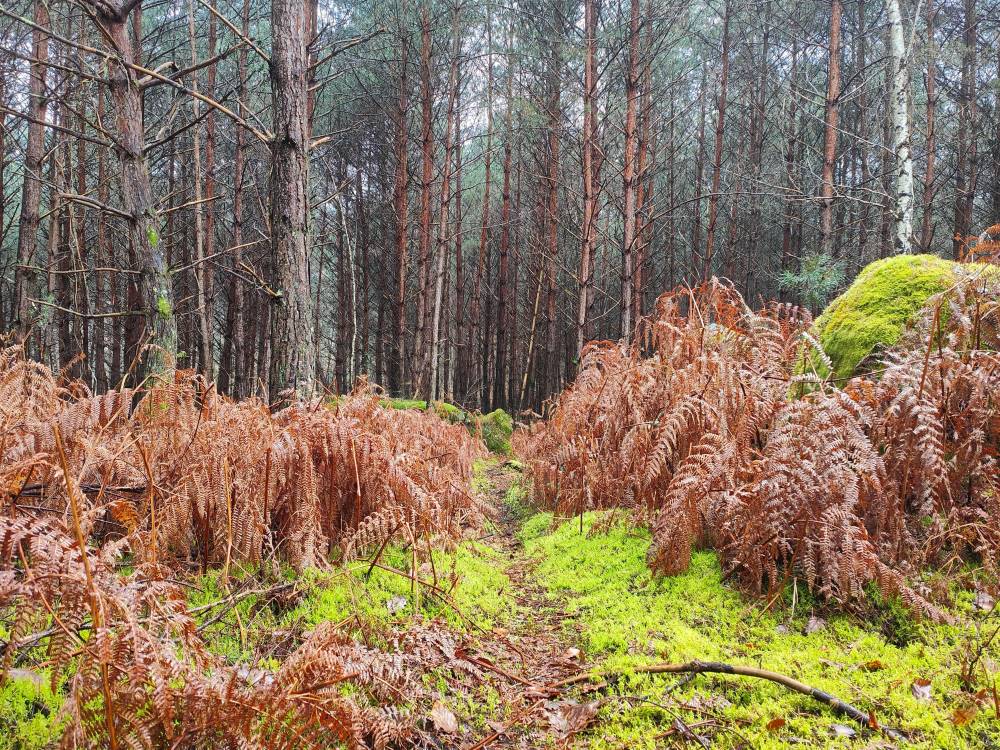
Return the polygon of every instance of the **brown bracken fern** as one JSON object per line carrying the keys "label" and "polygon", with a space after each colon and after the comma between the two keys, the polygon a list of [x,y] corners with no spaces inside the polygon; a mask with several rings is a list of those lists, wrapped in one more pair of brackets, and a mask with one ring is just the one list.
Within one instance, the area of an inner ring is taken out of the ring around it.
{"label": "brown bracken fern", "polygon": [[732,288],[715,280],[694,290],[682,289],[663,295],[632,346],[603,342],[588,346],[576,381],[552,403],[546,420],[516,433],[515,446],[531,470],[536,501],[564,515],[625,506],[653,530],[648,562],[666,575],[686,570],[693,548],[710,545],[718,550],[726,572],[751,593],[772,593],[791,576],[801,576],[817,593],[840,602],[859,597],[869,583],[900,598],[918,612],[939,619],[947,616],[907,582],[912,572],[947,553],[972,554],[996,574],[1000,541],[997,461],[1000,432],[997,277],[979,271],[931,301],[904,341],[889,354],[884,371],[850,381],[841,391],[821,379],[805,364],[826,358],[810,330],[808,313],[784,304],[753,312]]}

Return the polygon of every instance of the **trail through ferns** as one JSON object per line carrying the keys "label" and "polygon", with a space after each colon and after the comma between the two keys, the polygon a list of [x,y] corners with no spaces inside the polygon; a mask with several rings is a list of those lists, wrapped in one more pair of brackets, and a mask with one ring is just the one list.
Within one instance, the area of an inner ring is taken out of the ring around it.
{"label": "trail through ferns", "polygon": [[[779,304],[753,312],[732,288],[717,282],[664,295],[632,344],[593,343],[586,350],[578,379],[555,400],[545,420],[514,433],[516,463],[490,460],[480,434],[424,410],[387,408],[382,392],[367,385],[334,401],[296,404],[275,412],[259,401],[230,402],[194,373],[178,372],[173,382],[98,395],[10,349],[0,351],[0,692],[0,746],[312,748],[463,747],[654,747],[663,742],[716,748],[834,746],[850,737],[928,747],[986,747],[998,745],[1000,632],[994,616],[1000,563],[1000,290],[995,276],[969,276],[931,302],[900,341],[855,379],[835,382],[802,310]],[[830,706],[846,710],[856,726],[835,722]]]}

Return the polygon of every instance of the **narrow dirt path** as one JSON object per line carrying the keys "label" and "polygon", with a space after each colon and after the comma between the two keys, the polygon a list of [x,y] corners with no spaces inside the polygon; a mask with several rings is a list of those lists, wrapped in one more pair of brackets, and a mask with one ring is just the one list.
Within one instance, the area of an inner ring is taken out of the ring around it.
{"label": "narrow dirt path", "polygon": [[581,670],[572,619],[542,587],[535,574],[537,562],[527,554],[518,536],[523,518],[507,501],[509,489],[520,477],[520,471],[507,461],[487,468],[488,486],[485,499],[500,511],[496,534],[483,541],[508,559],[506,571],[511,583],[511,591],[518,608],[505,623],[503,630],[495,631],[496,641],[481,646],[496,650],[491,660],[496,667],[510,676],[513,690],[505,690],[506,716],[487,723],[493,731],[469,749],[494,748],[537,748],[558,737],[562,714],[573,709],[573,705],[546,688]]}

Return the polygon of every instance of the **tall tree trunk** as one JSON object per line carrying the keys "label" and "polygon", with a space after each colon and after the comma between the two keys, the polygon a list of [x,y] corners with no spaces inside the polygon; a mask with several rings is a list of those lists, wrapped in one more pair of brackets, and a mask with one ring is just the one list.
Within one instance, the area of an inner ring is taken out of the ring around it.
{"label": "tall tree trunk", "polygon": [[429,372],[426,391],[428,404],[439,397],[438,379],[441,351],[441,325],[446,263],[449,247],[448,237],[450,202],[450,176],[453,142],[461,137],[454,132],[456,105],[458,95],[461,45],[459,5],[453,7],[452,30],[452,56],[449,73],[448,104],[446,118],[446,129],[441,181],[434,297],[429,352]]}
{"label": "tall tree trunk", "polygon": [[[30,118],[24,160],[24,172],[18,229],[17,266],[15,270],[14,313],[14,324],[20,335],[26,336],[32,324],[31,305],[29,299],[35,292],[32,288],[34,273],[29,267],[35,264],[34,258],[39,224],[39,205],[42,185],[41,174],[45,142],[45,128],[47,104],[46,80],[48,56],[48,35],[36,27],[32,35],[32,55],[34,59],[30,67],[29,108]],[[47,4],[41,0],[34,2],[34,21],[38,27],[47,27],[49,23]]]}
{"label": "tall tree trunk", "polygon": [[921,248],[926,254],[932,251],[934,230],[933,219],[933,204],[935,192],[936,138],[936,115],[937,105],[936,66],[937,52],[935,40],[934,25],[936,12],[933,0],[927,0],[926,13],[926,52],[927,58],[925,87],[927,100],[926,105],[926,162],[922,185]]}
{"label": "tall tree trunk", "polygon": [[405,301],[408,259],[408,237],[409,233],[408,210],[408,124],[407,120],[408,104],[408,59],[409,43],[405,33],[401,31],[400,69],[398,105],[395,115],[396,121],[395,145],[396,149],[396,168],[394,186],[394,205],[396,221],[396,283],[394,305],[396,363],[393,369],[394,385],[397,390],[404,388],[406,380],[405,311]]}
{"label": "tall tree trunk", "polygon": [[891,107],[893,126],[893,143],[896,162],[894,221],[895,225],[894,248],[895,253],[911,253],[913,243],[913,168],[910,144],[910,132],[908,112],[909,98],[909,73],[906,57],[907,52],[899,0],[887,0],[890,23],[890,63],[892,72],[891,95]]}
{"label": "tall tree trunk", "polygon": [[625,81],[626,113],[624,127],[624,149],[623,180],[624,200],[621,290],[621,336],[626,342],[632,337],[632,302],[634,279],[634,255],[637,222],[636,215],[636,167],[637,115],[640,67],[639,60],[639,23],[640,9],[639,0],[630,0],[629,50]]}
{"label": "tall tree trunk", "polygon": [[[210,381],[213,377],[213,364],[211,322],[211,306],[206,283],[208,272],[205,209],[202,175],[201,132],[202,125],[198,125],[193,129],[192,142],[194,205],[192,206],[194,217],[194,234],[195,266],[192,273],[195,283],[197,308],[199,356],[201,370]],[[195,0],[189,0],[188,17],[189,42],[192,67],[199,64],[197,45],[198,37],[195,30]],[[200,101],[193,97],[192,106],[192,119],[197,122],[200,117]],[[199,77],[197,69],[192,74],[189,86],[194,92],[199,92]]]}
{"label": "tall tree trunk", "polygon": [[422,393],[425,388],[429,359],[428,337],[427,333],[429,308],[432,225],[431,203],[433,183],[434,154],[433,125],[433,96],[431,76],[432,53],[431,25],[429,0],[425,0],[422,7],[421,24],[421,67],[420,71],[422,112],[421,143],[422,167],[421,171],[420,218],[418,245],[418,291],[416,311],[416,328],[414,342],[417,370],[414,387],[415,393]]}
{"label": "tall tree trunk", "polygon": [[592,260],[595,242],[597,196],[594,175],[594,151],[596,132],[594,111],[596,92],[596,44],[597,24],[595,0],[584,0],[585,22],[585,58],[583,104],[582,156],[583,210],[581,233],[581,251],[579,271],[579,296],[576,326],[576,356],[580,357],[587,335],[587,326],[592,280]]}
{"label": "tall tree trunk", "polygon": [[975,0],[964,0],[962,69],[959,100],[955,196],[953,242],[953,258],[961,258],[972,231],[972,207],[975,189],[975,162],[976,140],[974,136],[977,27]]}
{"label": "tall tree trunk", "polygon": [[307,16],[305,0],[271,0],[271,21],[273,38],[270,71],[274,119],[270,204],[271,244],[275,283],[281,297],[271,314],[271,350],[269,381],[270,399],[275,402],[286,389],[293,389],[299,398],[308,398],[313,396],[316,355],[311,326],[312,318],[309,270],[309,228],[308,155],[310,132],[308,117],[307,54]]}
{"label": "tall tree trunk", "polygon": [[509,370],[506,344],[510,331],[510,312],[512,301],[517,299],[511,292],[510,276],[511,216],[511,179],[513,139],[512,124],[513,97],[512,90],[513,66],[508,65],[506,89],[506,104],[501,204],[497,305],[496,352],[493,403],[498,407],[507,408],[509,398],[507,387]]}
{"label": "tall tree trunk", "polygon": [[640,119],[635,178],[637,184],[635,206],[636,223],[633,245],[633,280],[631,284],[632,297],[630,303],[632,307],[631,321],[638,321],[642,316],[645,285],[647,234],[651,227],[651,220],[647,219],[648,210],[646,204],[651,195],[652,181],[648,178],[652,173],[650,160],[650,133],[653,114],[651,106],[652,66],[654,61],[653,10],[652,0],[648,0],[646,16],[646,35],[645,39],[646,53],[641,79],[640,107],[638,115]]}
{"label": "tall tree trunk", "polygon": [[698,258],[702,258],[701,268],[696,266],[693,270],[699,277],[703,275],[703,265],[704,255],[702,245],[702,204],[704,180],[704,167],[706,152],[707,86],[707,64],[703,63],[702,68],[701,82],[699,88],[698,148],[695,164],[695,198],[693,202],[692,243],[692,267]]}
{"label": "tall tree trunk", "polygon": [[716,124],[712,183],[709,199],[709,214],[706,235],[705,260],[702,277],[705,281],[710,278],[713,272],[713,261],[716,227],[717,229],[719,195],[721,188],[721,170],[724,140],[727,90],[729,73],[730,19],[731,9],[728,0],[724,7],[722,35],[722,53]]}
{"label": "tall tree trunk", "polygon": [[546,222],[547,233],[546,274],[546,345],[545,372],[539,383],[542,390],[554,391],[557,380],[556,332],[558,238],[559,218],[558,206],[560,153],[562,60],[561,53],[561,41],[563,20],[560,7],[554,5],[554,33],[552,41],[550,69],[548,73],[549,101],[547,107],[548,129],[548,158]]}
{"label": "tall tree trunk", "polygon": [[821,179],[820,204],[821,253],[832,257],[833,251],[834,171],[837,155],[837,144],[840,102],[841,74],[841,25],[843,9],[842,0],[831,0],[828,76],[825,106],[823,160]]}
{"label": "tall tree trunk", "polygon": [[[483,313],[483,279],[486,268],[489,246],[490,218],[491,165],[493,142],[493,79],[492,21],[491,4],[487,1],[487,61],[486,114],[487,120],[484,165],[482,208],[476,270],[473,285],[471,323],[469,327],[470,335],[465,368],[467,384],[472,385],[472,366],[473,362],[472,341],[473,335],[485,343],[486,339],[480,336]],[[485,360],[485,344],[482,344],[480,353]],[[507,57],[507,64],[512,65],[512,58]],[[481,383],[480,394],[484,390]],[[481,397],[482,402],[488,400]]]}
{"label": "tall tree trunk", "polygon": [[[171,372],[176,363],[177,341],[177,323],[175,315],[171,277],[160,239],[160,220],[152,194],[148,165],[145,157],[142,94],[131,66],[135,65],[141,39],[129,40],[127,15],[124,7],[115,8],[88,0],[118,58],[118,63],[111,65],[109,86],[114,104],[119,138],[119,153],[124,212],[128,215],[128,241],[137,266],[136,301],[143,313],[144,330],[142,336],[147,353],[137,368],[137,375],[149,374],[171,380]],[[138,15],[142,9],[138,7],[133,12]]]}
{"label": "tall tree trunk", "polygon": [[[244,244],[244,186],[246,166],[246,128],[237,127],[234,154],[233,197],[232,262],[233,271],[228,292],[227,326],[220,366],[220,387],[226,377],[226,386],[222,390],[237,397],[245,397],[248,393],[245,362],[245,352],[254,350],[254,346],[245,336],[245,321],[244,300],[241,264]],[[242,44],[237,57],[238,77],[237,110],[240,117],[247,118],[247,46]],[[249,35],[249,0],[243,0],[241,19],[243,36]]]}

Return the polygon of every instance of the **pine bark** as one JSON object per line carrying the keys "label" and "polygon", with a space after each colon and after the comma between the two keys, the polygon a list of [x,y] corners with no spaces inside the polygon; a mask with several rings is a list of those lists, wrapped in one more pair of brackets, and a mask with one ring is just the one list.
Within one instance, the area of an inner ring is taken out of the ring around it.
{"label": "pine bark", "polygon": [[843,8],[842,0],[832,0],[830,18],[828,75],[825,105],[823,160],[821,179],[820,204],[820,218],[821,252],[829,257],[833,255],[834,173],[837,156],[837,147],[840,107],[841,71],[841,27]]}
{"label": "pine bark", "polygon": [[308,106],[307,10],[305,0],[271,0],[271,20],[273,37],[270,72],[274,118],[270,206],[271,244],[275,284],[280,297],[271,310],[269,392],[273,403],[290,388],[299,399],[313,396],[316,357],[312,329],[312,300],[309,275],[309,223],[308,156],[310,129]]}

